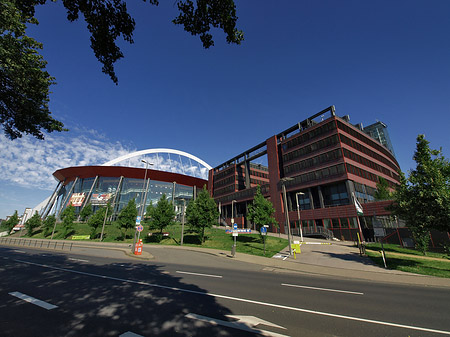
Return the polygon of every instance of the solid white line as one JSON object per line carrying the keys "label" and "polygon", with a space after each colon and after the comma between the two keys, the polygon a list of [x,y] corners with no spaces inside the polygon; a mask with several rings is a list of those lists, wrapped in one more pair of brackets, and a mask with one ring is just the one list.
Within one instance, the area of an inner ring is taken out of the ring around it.
{"label": "solid white line", "polygon": [[13,250],[14,252],[21,253],[27,253],[25,251],[19,250]]}
{"label": "solid white line", "polygon": [[81,262],[90,262],[88,260],[80,259],[72,258],[68,258],[68,260],[76,261]]}
{"label": "solid white line", "polygon": [[46,309],[49,310],[56,308],[58,307],[56,306],[51,304],[37,299],[19,292],[11,292],[9,294],[25,301]]}
{"label": "solid white line", "polygon": [[176,273],[186,274],[200,276],[210,277],[217,278],[222,278],[222,276],[218,275],[205,274],[189,272],[180,271],[176,271]]}
{"label": "solid white line", "polygon": [[286,284],[283,283],[280,285],[284,286],[300,288],[304,288],[308,289],[325,291],[334,292],[344,293],[360,295],[364,295],[364,293],[358,292],[348,291],[333,289],[324,288],[305,286],[300,285]]}
{"label": "solid white line", "polygon": [[161,285],[138,281],[124,279],[95,274],[73,270],[35,263],[21,260],[14,260],[14,261],[46,268],[63,271],[100,278],[113,280],[135,284],[148,286],[157,288],[183,292],[194,294],[219,298],[240,302],[248,303],[289,310],[306,313],[331,317],[368,323],[416,330],[430,332],[447,335],[450,335],[450,331],[432,329],[395,323],[368,319],[318,311],[294,307],[246,299],[217,294],[210,293],[191,290],[180,288]]}

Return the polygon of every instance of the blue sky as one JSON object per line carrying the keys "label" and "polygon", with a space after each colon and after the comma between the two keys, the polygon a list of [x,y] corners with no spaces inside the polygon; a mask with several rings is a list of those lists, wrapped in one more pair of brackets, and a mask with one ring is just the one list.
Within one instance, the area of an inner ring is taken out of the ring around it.
{"label": "blue sky", "polygon": [[58,84],[52,87],[50,108],[55,118],[63,121],[71,132],[49,135],[44,142],[27,137],[12,142],[0,135],[0,218],[36,205],[51,193],[57,184],[50,174],[57,169],[69,166],[100,164],[128,152],[152,148],[170,148],[188,152],[215,166],[319,111],[333,104],[339,116],[349,114],[352,122],[368,125],[380,120],[387,124],[399,163],[404,173],[414,167],[413,156],[417,134],[424,133],[434,149],[442,146],[445,157],[450,158],[450,138],[448,134],[450,123],[450,38],[450,2],[446,0],[420,1],[314,1],[237,0],[238,26],[246,34],[242,46],[228,45],[222,32],[214,29],[215,46],[208,50],[203,49],[200,40],[171,23],[177,12],[173,1],[164,1],[157,7],[138,1],[129,1],[129,11],[136,21],[133,46],[120,41],[125,57],[115,65],[119,81],[118,87],[104,74],[90,47],[89,34],[83,20],[70,24],[60,2],[38,7],[37,15],[40,25],[29,28],[29,34],[44,44],[43,54],[48,62],[47,68]]}

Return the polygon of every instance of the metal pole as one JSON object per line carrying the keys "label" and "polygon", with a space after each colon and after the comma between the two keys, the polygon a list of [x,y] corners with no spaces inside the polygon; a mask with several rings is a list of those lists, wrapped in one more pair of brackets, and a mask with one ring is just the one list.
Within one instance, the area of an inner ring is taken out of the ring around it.
{"label": "metal pole", "polygon": [[185,217],[186,205],[186,201],[187,200],[183,199],[183,206],[182,223],[182,228],[181,237],[181,241],[180,245],[182,246],[183,245],[184,231]]}
{"label": "metal pole", "polygon": [[287,201],[285,185],[284,181],[282,181],[282,185],[284,200],[285,212],[286,222],[288,229],[289,254],[290,255],[292,255],[291,242],[291,232],[290,227],[288,210],[287,205]]}
{"label": "metal pole", "polygon": [[103,239],[104,230],[105,226],[108,212],[108,205],[107,203],[106,208],[105,215],[103,224],[100,238],[100,243]]}
{"label": "metal pole", "polygon": [[296,201],[297,205],[298,217],[299,224],[301,237],[301,242],[303,242],[302,223],[301,222],[300,215],[300,211],[298,197],[299,194],[302,195],[306,194],[302,192],[298,192],[297,194],[296,192]]}

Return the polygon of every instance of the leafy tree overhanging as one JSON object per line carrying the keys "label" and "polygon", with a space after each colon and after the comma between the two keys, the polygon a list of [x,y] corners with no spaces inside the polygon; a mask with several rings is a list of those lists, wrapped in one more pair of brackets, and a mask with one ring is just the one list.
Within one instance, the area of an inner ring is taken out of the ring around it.
{"label": "leafy tree overhanging", "polygon": [[[48,105],[49,101],[50,85],[55,84],[54,79],[45,69],[47,63],[39,53],[43,45],[26,35],[26,29],[28,24],[39,24],[35,17],[35,6],[47,4],[48,0],[1,0],[0,5],[0,123],[6,136],[12,140],[20,137],[24,134],[29,134],[39,139],[45,139],[42,132],[65,131],[63,123],[53,118]],[[135,20],[128,14],[125,0],[61,0],[67,11],[67,19],[72,22],[77,20],[81,14],[87,24],[87,28],[91,34],[91,46],[97,59],[102,63],[102,71],[109,76],[115,84],[119,83],[114,68],[114,63],[125,56],[115,42],[120,37],[132,45]],[[199,35],[205,49],[215,45],[209,30],[218,27],[224,31],[228,43],[240,44],[244,39],[242,31],[236,28],[237,15],[234,0],[195,0],[175,0],[180,14],[171,22],[183,26],[184,30],[194,35]],[[147,0],[151,5],[159,5],[159,0]]]}

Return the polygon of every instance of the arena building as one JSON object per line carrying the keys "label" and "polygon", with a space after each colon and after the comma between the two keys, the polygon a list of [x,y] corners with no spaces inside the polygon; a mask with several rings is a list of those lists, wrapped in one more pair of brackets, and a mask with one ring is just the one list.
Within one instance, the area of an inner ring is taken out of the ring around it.
{"label": "arena building", "polygon": [[202,160],[185,152],[169,149],[149,149],[131,153],[108,162],[100,166],[83,166],[63,168],[52,173],[59,183],[39,214],[44,218],[49,214],[55,214],[58,218],[63,210],[70,204],[74,205],[77,215],[89,202],[92,206],[94,211],[110,202],[113,209],[113,216],[118,214],[123,207],[133,198],[141,215],[150,203],[156,204],[163,194],[175,204],[177,213],[182,212],[182,206],[196,196],[197,190],[207,186],[209,182],[205,179],[211,166]]}

